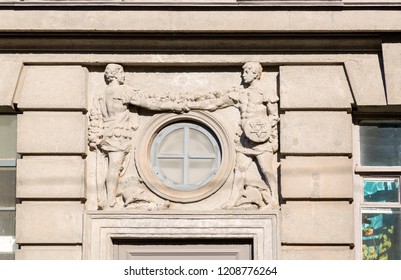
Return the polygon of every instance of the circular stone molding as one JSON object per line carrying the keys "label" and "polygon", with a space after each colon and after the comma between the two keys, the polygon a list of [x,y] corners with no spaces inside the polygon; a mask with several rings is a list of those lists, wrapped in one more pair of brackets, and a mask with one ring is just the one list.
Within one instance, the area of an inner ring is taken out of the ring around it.
{"label": "circular stone molding", "polygon": [[[135,158],[138,171],[142,179],[149,189],[159,196],[173,202],[189,203],[199,201],[208,197],[217,191],[226,181],[233,169],[235,158],[235,151],[231,139],[224,128],[217,119],[207,112],[199,111],[195,111],[183,114],[177,114],[171,113],[159,114],[150,119],[148,125],[141,130],[139,134],[141,136],[136,148]],[[153,141],[160,131],[167,126],[179,122],[189,122],[201,125],[211,130],[215,135],[220,143],[221,155],[221,164],[215,175],[206,184],[199,188],[194,190],[175,190],[165,185],[152,169],[150,152]]]}

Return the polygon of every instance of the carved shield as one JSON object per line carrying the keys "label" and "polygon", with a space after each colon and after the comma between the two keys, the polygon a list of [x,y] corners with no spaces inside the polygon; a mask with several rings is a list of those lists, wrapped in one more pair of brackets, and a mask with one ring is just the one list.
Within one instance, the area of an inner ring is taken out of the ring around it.
{"label": "carved shield", "polygon": [[260,143],[265,142],[268,140],[271,134],[271,125],[268,118],[258,117],[254,117],[247,119],[244,124],[243,127],[244,132],[247,137],[254,142]]}

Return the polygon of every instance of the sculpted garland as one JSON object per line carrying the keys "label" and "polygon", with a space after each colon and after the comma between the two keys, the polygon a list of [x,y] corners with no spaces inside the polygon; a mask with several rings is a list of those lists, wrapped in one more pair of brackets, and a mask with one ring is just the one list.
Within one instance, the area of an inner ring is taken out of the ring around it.
{"label": "sculpted garland", "polygon": [[[164,96],[157,96],[147,95],[137,90],[125,85],[125,77],[123,67],[117,64],[107,64],[104,74],[106,86],[104,91],[95,96],[94,103],[89,116],[89,145],[91,150],[97,150],[97,173],[98,205],[99,209],[104,209],[124,207],[129,205],[133,208],[151,210],[169,208],[169,202],[161,199],[155,199],[139,176],[128,181],[120,181],[126,171],[135,149],[132,143],[134,135],[139,127],[138,107],[154,111],[169,111],[179,114],[194,110],[202,110],[213,111],[231,106],[238,108],[240,116],[235,142],[236,158],[233,184],[229,199],[221,205],[224,209],[251,209],[278,208],[278,195],[277,178],[274,166],[274,157],[278,147],[278,96],[265,90],[261,84],[262,66],[257,62],[248,62],[243,65],[242,80],[244,85],[222,92],[168,94]],[[252,178],[246,174],[252,162],[256,163],[260,174],[260,178]]]}

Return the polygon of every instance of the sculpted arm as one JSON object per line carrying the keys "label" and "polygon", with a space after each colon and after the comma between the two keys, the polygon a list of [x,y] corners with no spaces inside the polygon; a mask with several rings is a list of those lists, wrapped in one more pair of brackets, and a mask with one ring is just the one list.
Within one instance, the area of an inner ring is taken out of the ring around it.
{"label": "sculpted arm", "polygon": [[213,111],[231,106],[235,106],[238,101],[239,100],[235,97],[236,93],[230,92],[231,91],[228,92],[223,94],[219,93],[215,93],[219,96],[218,97],[201,101],[196,101],[190,102],[189,101],[187,105],[189,109],[194,110],[204,110]]}
{"label": "sculpted arm", "polygon": [[278,103],[276,102],[267,102],[266,107],[267,105],[267,110],[269,118],[272,124],[272,126],[276,126],[279,120],[278,105]]}
{"label": "sculpted arm", "polygon": [[140,95],[139,92],[135,92],[135,94],[132,94],[130,100],[129,98],[128,103],[142,108],[154,111],[166,111],[181,112],[188,111],[186,104],[182,102],[178,102],[170,100],[166,100],[162,101],[158,100],[155,98],[146,98]]}

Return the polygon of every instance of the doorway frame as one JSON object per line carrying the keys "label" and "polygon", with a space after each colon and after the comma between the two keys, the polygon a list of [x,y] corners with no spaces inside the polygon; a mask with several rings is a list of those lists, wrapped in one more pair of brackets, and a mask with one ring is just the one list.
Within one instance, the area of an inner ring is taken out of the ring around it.
{"label": "doorway frame", "polygon": [[280,240],[278,211],[254,211],[204,212],[200,213],[167,211],[161,212],[107,211],[87,211],[84,215],[84,225],[83,258],[89,260],[110,260],[114,258],[114,249],[113,239],[138,239],[159,238],[164,240],[181,238],[202,239],[251,239],[253,244],[254,260],[270,260],[279,259]]}

